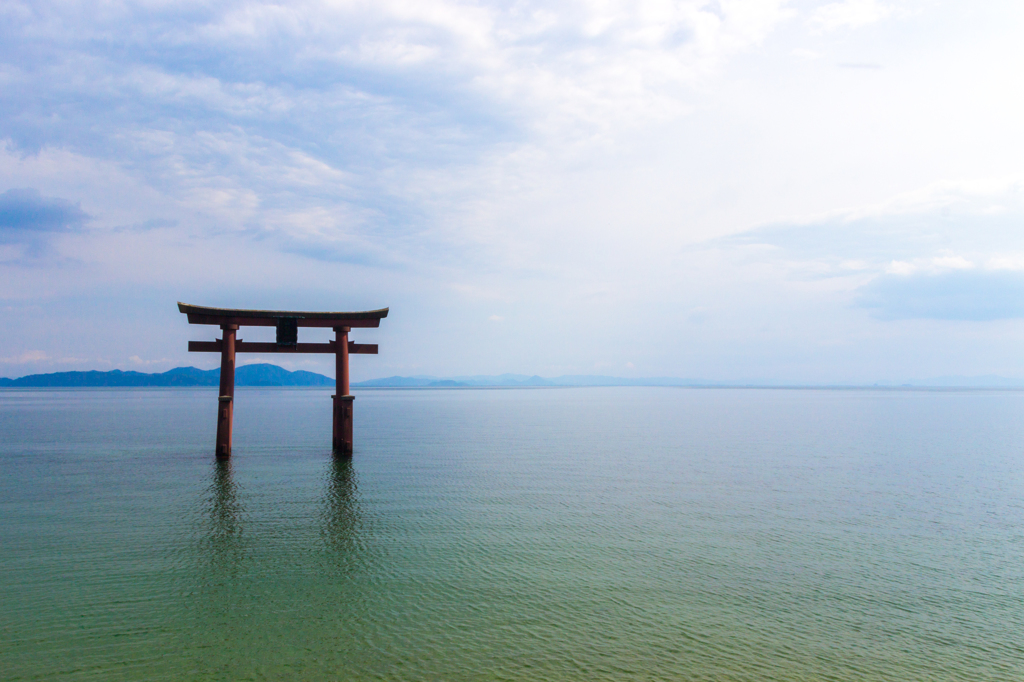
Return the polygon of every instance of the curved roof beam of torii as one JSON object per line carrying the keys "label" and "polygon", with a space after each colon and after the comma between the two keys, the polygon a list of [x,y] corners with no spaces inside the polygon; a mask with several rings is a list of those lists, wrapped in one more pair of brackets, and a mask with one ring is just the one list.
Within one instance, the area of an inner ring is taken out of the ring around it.
{"label": "curved roof beam of torii", "polygon": [[298,327],[378,327],[381,319],[388,315],[389,308],[367,311],[341,312],[287,311],[232,309],[199,306],[178,302],[179,311],[187,315],[189,324],[201,324],[218,325],[231,324],[241,326],[275,326],[280,318],[294,318]]}

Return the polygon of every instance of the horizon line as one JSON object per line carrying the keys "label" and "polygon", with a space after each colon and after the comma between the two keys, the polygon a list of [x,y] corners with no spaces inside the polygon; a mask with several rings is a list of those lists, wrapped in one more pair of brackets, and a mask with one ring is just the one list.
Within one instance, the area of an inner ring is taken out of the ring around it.
{"label": "horizon line", "polygon": [[[1024,389],[1024,379],[994,375],[969,376],[955,375],[908,380],[842,381],[805,382],[786,380],[731,380],[697,379],[667,376],[626,377],[598,374],[564,374],[552,377],[505,372],[500,374],[486,374],[440,376],[419,374],[410,376],[394,375],[351,382],[353,388],[369,389],[388,388],[551,388],[597,387],[762,388],[825,388],[846,389],[859,388],[896,389],[900,388],[951,389]],[[158,376],[179,370],[192,369],[204,372],[218,372],[219,368],[202,370],[193,366],[180,366],[161,372],[144,372],[130,369],[92,370],[72,370],[27,374],[20,377],[0,377],[0,380],[18,381],[26,378],[69,374],[88,374],[133,373],[145,376]],[[239,366],[267,365],[289,373],[301,372],[315,375],[334,382],[333,377],[309,370],[289,370],[271,363],[249,363]],[[569,379],[587,380],[586,383],[550,383]],[[389,385],[381,382],[389,382],[409,382]],[[495,380],[501,383],[490,383]]]}

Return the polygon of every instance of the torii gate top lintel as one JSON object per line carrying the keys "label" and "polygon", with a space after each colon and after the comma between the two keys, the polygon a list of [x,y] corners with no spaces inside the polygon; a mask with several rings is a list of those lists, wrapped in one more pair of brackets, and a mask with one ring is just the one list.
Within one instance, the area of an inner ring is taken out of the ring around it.
{"label": "torii gate top lintel", "polygon": [[[377,344],[357,344],[348,340],[350,328],[376,328],[388,314],[389,308],[367,311],[339,312],[284,311],[231,309],[197,306],[178,302],[179,311],[187,316],[189,324],[218,325],[222,330],[222,338],[214,341],[189,341],[189,352],[218,352],[221,356],[220,386],[216,453],[219,458],[230,457],[233,409],[235,362],[236,352],[263,353],[327,353],[335,356],[337,393],[333,397],[333,448],[338,455],[347,456],[352,454],[352,421],[354,397],[350,393],[349,354],[378,354]],[[237,338],[237,330],[242,326],[277,326],[277,342],[245,342]],[[325,343],[298,343],[298,327],[334,328],[336,339]]]}
{"label": "torii gate top lintel", "polygon": [[232,309],[199,306],[178,302],[179,311],[187,315],[189,324],[198,324],[219,325],[232,324],[240,326],[276,326],[279,319],[295,319],[298,327],[379,327],[380,320],[388,316],[389,308],[367,311],[342,312],[284,311]]}

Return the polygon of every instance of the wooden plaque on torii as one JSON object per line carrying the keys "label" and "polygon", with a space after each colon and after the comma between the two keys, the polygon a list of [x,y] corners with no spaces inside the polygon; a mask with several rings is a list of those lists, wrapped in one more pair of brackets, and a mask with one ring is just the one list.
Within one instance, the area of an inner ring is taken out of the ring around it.
{"label": "wooden plaque on torii", "polygon": [[[222,338],[214,341],[189,341],[188,352],[219,352],[221,357],[216,456],[223,459],[230,457],[232,436],[235,354],[243,352],[262,353],[334,353],[336,360],[336,393],[333,397],[333,451],[339,456],[350,457],[353,450],[353,397],[350,393],[348,354],[378,354],[377,344],[358,344],[348,341],[348,334],[352,327],[379,327],[381,319],[387,316],[389,309],[355,312],[322,312],[225,309],[191,305],[178,302],[179,312],[186,314],[189,324],[219,325],[223,331]],[[240,326],[273,326],[277,328],[277,341],[272,343],[246,342],[235,338]],[[336,340],[325,343],[298,343],[298,331],[300,327],[334,328]]]}

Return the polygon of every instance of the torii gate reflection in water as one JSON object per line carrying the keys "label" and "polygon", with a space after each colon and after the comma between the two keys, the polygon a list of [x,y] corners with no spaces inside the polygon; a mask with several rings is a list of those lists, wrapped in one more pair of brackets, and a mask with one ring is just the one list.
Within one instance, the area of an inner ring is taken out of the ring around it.
{"label": "torii gate reflection in water", "polygon": [[[230,457],[232,436],[235,354],[239,352],[270,353],[327,353],[335,355],[337,391],[333,397],[333,450],[338,455],[351,456],[353,448],[353,406],[354,396],[350,395],[349,354],[378,354],[377,344],[354,344],[347,339],[352,327],[379,327],[380,320],[387,316],[389,308],[359,312],[315,312],[224,309],[189,305],[178,302],[179,311],[187,315],[189,324],[219,325],[223,331],[222,339],[211,341],[189,341],[188,352],[221,352],[221,363],[216,455],[220,460]],[[235,337],[240,326],[276,326],[277,335],[275,343],[245,342]],[[298,327],[331,327],[336,333],[336,340],[325,343],[298,343]]]}

